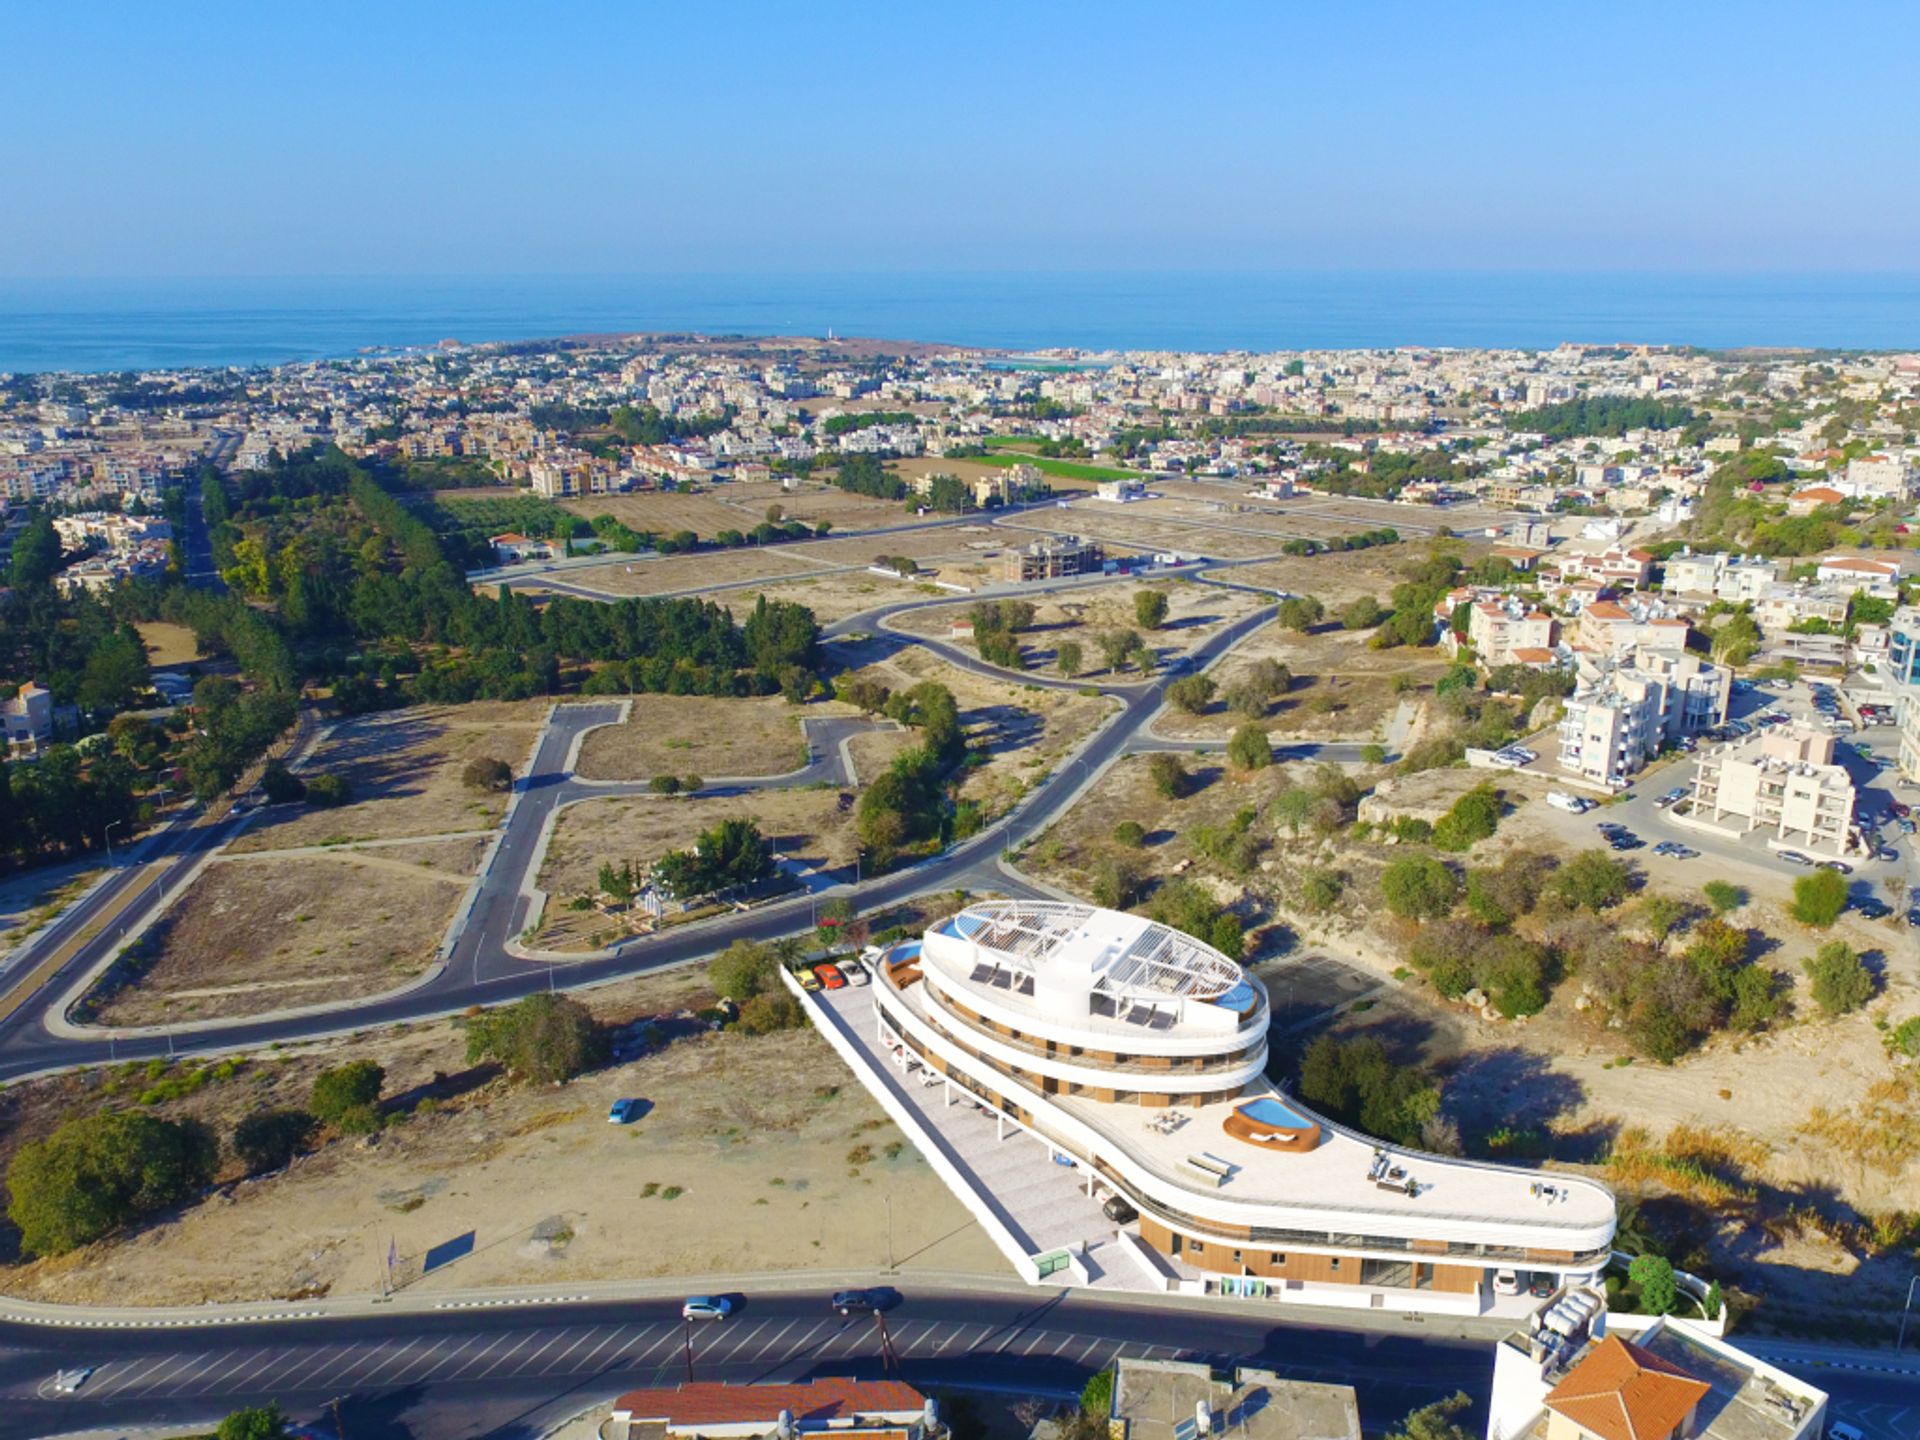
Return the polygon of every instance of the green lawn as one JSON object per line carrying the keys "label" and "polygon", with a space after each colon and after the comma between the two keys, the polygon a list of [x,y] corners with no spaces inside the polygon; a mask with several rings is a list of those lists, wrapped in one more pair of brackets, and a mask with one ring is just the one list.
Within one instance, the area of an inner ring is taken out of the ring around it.
{"label": "green lawn", "polygon": [[1005,468],[1023,463],[1035,465],[1044,473],[1055,478],[1084,481],[1098,481],[1140,477],[1142,472],[1044,457],[1023,452],[1013,452],[982,457],[971,457],[975,463]]}

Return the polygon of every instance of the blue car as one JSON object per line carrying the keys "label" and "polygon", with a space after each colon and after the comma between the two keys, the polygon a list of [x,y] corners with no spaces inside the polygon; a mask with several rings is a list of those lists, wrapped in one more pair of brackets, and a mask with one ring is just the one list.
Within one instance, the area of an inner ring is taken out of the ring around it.
{"label": "blue car", "polygon": [[645,1102],[636,1098],[622,1098],[615,1101],[609,1112],[608,1119],[611,1124],[624,1125],[640,1118],[645,1112]]}

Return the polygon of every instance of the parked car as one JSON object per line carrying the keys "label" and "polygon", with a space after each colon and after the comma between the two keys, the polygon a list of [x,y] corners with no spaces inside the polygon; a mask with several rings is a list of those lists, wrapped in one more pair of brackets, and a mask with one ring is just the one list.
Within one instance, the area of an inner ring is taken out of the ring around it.
{"label": "parked car", "polygon": [[813,968],[807,967],[798,970],[796,974],[803,991],[816,992],[822,988],[821,983]]}
{"label": "parked car", "polygon": [[824,989],[830,991],[846,988],[847,982],[838,966],[831,963],[815,966],[814,973]]}
{"label": "parked car", "polygon": [[1664,841],[1654,847],[1654,854],[1682,860],[1696,858],[1700,852],[1680,842],[1674,841]]}
{"label": "parked car", "polygon": [[1609,838],[1609,847],[1616,851],[1626,851],[1639,848],[1645,843],[1636,835],[1630,831],[1623,830],[1613,834]]}
{"label": "parked car", "polygon": [[1685,798],[1689,792],[1687,787],[1676,787],[1658,796],[1654,802],[1657,808],[1667,808]]}
{"label": "parked car", "polygon": [[734,1301],[729,1296],[693,1296],[683,1302],[682,1312],[683,1320],[689,1321],[702,1320],[720,1321],[729,1317],[735,1309]]}
{"label": "parked car", "polygon": [[1853,908],[1865,919],[1875,921],[1887,918],[1893,913],[1891,906],[1875,898],[1868,898],[1857,903]]}
{"label": "parked car", "polygon": [[645,1110],[645,1102],[637,1098],[625,1097],[616,1100],[609,1109],[608,1122],[618,1125],[629,1124],[641,1117]]}
{"label": "parked car", "polygon": [[1109,1195],[1100,1207],[1107,1218],[1117,1224],[1127,1224],[1136,1219],[1138,1213],[1134,1207],[1122,1197],[1117,1195]]}
{"label": "parked car", "polygon": [[71,1394],[77,1392],[86,1382],[94,1372],[94,1367],[86,1366],[59,1371],[54,1377],[51,1388],[56,1394]]}
{"label": "parked car", "polygon": [[1521,1283],[1517,1272],[1511,1269],[1499,1269],[1494,1273],[1493,1286],[1494,1292],[1499,1295],[1515,1296],[1521,1293]]}
{"label": "parked car", "polygon": [[884,1292],[873,1289],[852,1289],[834,1293],[830,1306],[843,1317],[856,1313],[873,1313],[886,1308]]}
{"label": "parked car", "polygon": [[1814,863],[1811,858],[1799,852],[1791,850],[1782,850],[1777,853],[1779,858],[1789,864],[1805,867],[1811,867]]}
{"label": "parked car", "polygon": [[870,982],[870,975],[866,967],[857,960],[849,958],[836,962],[848,984],[856,987],[867,986]]}
{"label": "parked car", "polygon": [[1534,1272],[1529,1279],[1528,1292],[1532,1298],[1544,1299],[1553,1295],[1559,1289],[1559,1277],[1551,1272]]}
{"label": "parked car", "polygon": [[1818,862],[1818,867],[1836,872],[1845,875],[1851,875],[1852,867],[1845,862],[1835,859],[1827,859]]}
{"label": "parked car", "polygon": [[1827,1440],[1866,1440],[1864,1433],[1858,1427],[1843,1421],[1832,1421],[1826,1431]]}

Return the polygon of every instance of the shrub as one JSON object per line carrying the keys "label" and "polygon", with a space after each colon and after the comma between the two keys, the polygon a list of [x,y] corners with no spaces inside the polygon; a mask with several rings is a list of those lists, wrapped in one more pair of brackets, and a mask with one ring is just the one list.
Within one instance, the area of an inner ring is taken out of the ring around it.
{"label": "shrub", "polygon": [[215,1431],[214,1440],[284,1440],[289,1434],[289,1423],[276,1402],[265,1406],[237,1410],[224,1417]]}
{"label": "shrub", "polygon": [[1451,1396],[1411,1411],[1387,1440],[1477,1440],[1477,1436],[1458,1423],[1454,1417],[1470,1408],[1470,1398],[1463,1392],[1457,1392]]}
{"label": "shrub", "polygon": [[1083,1414],[1097,1421],[1104,1429],[1111,1411],[1114,1382],[1114,1370],[1110,1367],[1098,1371],[1087,1380],[1081,1393],[1080,1401]]}
{"label": "shrub", "polygon": [[351,798],[351,788],[345,778],[337,774],[320,774],[306,782],[306,797],[309,804],[323,808],[334,808],[348,803]]}
{"label": "shrub", "polygon": [[308,1110],[322,1122],[352,1132],[365,1132],[377,1127],[377,1108],[385,1078],[384,1067],[371,1060],[358,1060],[321,1071],[315,1078],[309,1096]]}
{"label": "shrub", "polygon": [[1276,611],[1278,620],[1285,628],[1301,632],[1308,631],[1325,617],[1325,608],[1321,601],[1311,596],[1296,596],[1281,602]]}
{"label": "shrub", "polygon": [[1175,753],[1161,751],[1150,755],[1147,766],[1150,778],[1157,792],[1166,799],[1177,799],[1184,797],[1189,791],[1190,777]]}
{"label": "shrub", "polygon": [[485,792],[501,792],[511,789],[513,782],[512,769],[507,763],[497,758],[478,756],[469,761],[463,769],[462,780],[468,788]]}
{"label": "shrub", "polygon": [[1141,590],[1134,594],[1134,610],[1137,623],[1147,630],[1157,629],[1164,621],[1168,613],[1169,603],[1166,594],[1159,590]]}
{"label": "shrub", "polygon": [[1548,883],[1550,890],[1569,905],[1597,912],[1624,899],[1631,889],[1631,873],[1625,863],[1602,851],[1589,850],[1580,853],[1557,871]]}
{"label": "shrub", "polygon": [[195,1121],[173,1122],[137,1112],[102,1113],[66,1122],[44,1140],[23,1145],[8,1166],[9,1216],[21,1232],[21,1250],[35,1257],[59,1255],[95,1241],[138,1218],[191,1197],[211,1182],[217,1163],[217,1143],[210,1131]]}
{"label": "shrub", "polygon": [[306,784],[279,760],[274,760],[267,765],[261,778],[261,787],[269,803],[278,804],[298,802],[307,796]]}
{"label": "shrub", "polygon": [[1446,865],[1430,856],[1406,855],[1397,858],[1387,866],[1381,877],[1382,896],[1389,910],[1396,915],[1409,920],[1435,919],[1445,915],[1452,909],[1458,894],[1458,883],[1453,873]]}
{"label": "shrub", "polygon": [[1116,843],[1131,849],[1138,849],[1145,843],[1146,831],[1137,821],[1125,820],[1116,825],[1111,836]]}
{"label": "shrub", "polygon": [[1378,600],[1371,596],[1361,596],[1348,603],[1340,612],[1339,618],[1342,628],[1349,631],[1368,629],[1380,623],[1385,613]]}
{"label": "shrub", "polygon": [[1227,756],[1236,767],[1244,771],[1255,771],[1271,766],[1273,759],[1272,744],[1263,725],[1250,723],[1235,729],[1227,747]]}
{"label": "shrub", "polygon": [[609,1047],[606,1034],[585,1007],[571,997],[552,993],[535,993],[512,1004],[474,1017],[468,1022],[467,1053],[469,1064],[485,1059],[497,1060],[512,1074],[531,1081],[547,1083],[564,1082],[605,1062]]}
{"label": "shrub", "polygon": [[1370,743],[1363,747],[1361,754],[1362,762],[1368,765],[1379,765],[1385,763],[1387,756],[1387,752],[1384,746],[1378,743]]}
{"label": "shrub", "polygon": [[1865,1004],[1874,994],[1874,978],[1855,951],[1843,941],[1836,940],[1825,945],[1804,964],[1811,981],[1814,999],[1828,1015],[1847,1014]]}
{"label": "shrub", "polygon": [[1302,882],[1301,901],[1303,907],[1314,913],[1323,913],[1333,908],[1339,901],[1345,882],[1342,873],[1329,868],[1318,868],[1307,873]]}
{"label": "shrub", "polygon": [[801,1027],[806,1023],[804,1010],[799,1001],[788,992],[782,990],[762,993],[752,997],[741,1006],[738,1017],[730,1028],[741,1034],[758,1036]]}
{"label": "shrub", "polygon": [[1716,916],[1722,916],[1744,905],[1747,900],[1747,892],[1739,886],[1720,880],[1707,882],[1703,889],[1703,893]]}
{"label": "shrub", "polygon": [[1096,904],[1106,909],[1126,909],[1137,901],[1141,893],[1143,878],[1137,859],[1129,853],[1106,854],[1095,862],[1091,876],[1090,895]]}
{"label": "shrub", "polygon": [[1838,872],[1822,869],[1796,879],[1794,886],[1794,896],[1790,909],[1793,918],[1810,927],[1823,928],[1831,925],[1844,910],[1847,902],[1848,882]]}
{"label": "shrub", "polygon": [[253,1176],[285,1167],[306,1145],[317,1125],[316,1117],[303,1110],[283,1109],[256,1112],[245,1117],[234,1128],[231,1139],[231,1150]]}
{"label": "shrub", "polygon": [[1451,851],[1463,851],[1494,834],[1498,826],[1501,812],[1499,800],[1490,786],[1481,785],[1461,796],[1433,828],[1433,843],[1439,848]]}
{"label": "shrub", "polygon": [[663,795],[675,795],[681,790],[681,783],[678,777],[670,774],[652,776],[649,782],[649,788],[652,793]]}

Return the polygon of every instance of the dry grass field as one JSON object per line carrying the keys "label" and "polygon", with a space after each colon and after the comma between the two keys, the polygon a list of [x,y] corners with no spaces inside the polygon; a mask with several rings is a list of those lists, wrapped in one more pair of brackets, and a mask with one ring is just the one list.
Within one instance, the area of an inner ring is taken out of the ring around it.
{"label": "dry grass field", "polygon": [[[1194,649],[1220,630],[1269,603],[1264,597],[1225,587],[1190,581],[1128,579],[1056,593],[1034,593],[1035,624],[1019,635],[1031,669],[1054,673],[1059,646],[1069,642],[1079,644],[1084,658],[1079,674],[1105,674],[1096,638],[1106,631],[1133,629],[1163,663]],[[966,618],[969,602],[907,612],[891,622],[892,627],[909,633],[947,639],[952,622]],[[1168,617],[1157,630],[1147,631],[1136,621],[1134,596],[1145,589],[1163,593],[1168,599]]]}
{"label": "dry grass field", "polygon": [[594,911],[569,908],[574,897],[595,894],[600,865],[630,861],[642,868],[672,849],[692,849],[701,833],[730,818],[753,818],[781,857],[811,868],[851,866],[857,849],[851,805],[842,809],[839,790],[809,788],[759,791],[748,795],[704,798],[611,798],[571,804],[560,813],[537,885],[550,896],[537,935],[529,941],[535,948],[566,951],[597,949],[630,930],[629,917],[610,917]]}
{"label": "dry grass field", "polygon": [[[800,546],[776,546],[714,551],[659,557],[622,557],[603,564],[567,570],[552,577],[565,585],[616,598],[697,592],[706,587],[758,580],[781,581],[816,573],[818,567],[807,563],[795,553]],[[718,603],[739,606],[739,591],[714,597]],[[522,588],[536,590],[544,588],[537,582]]]}
{"label": "dry grass field", "polygon": [[157,670],[189,664],[206,658],[199,649],[194,633],[189,627],[168,622],[154,621],[138,623],[136,628],[146,648],[150,665]]}
{"label": "dry grass field", "polygon": [[735,482],[709,486],[695,493],[640,493],[582,497],[562,502],[566,508],[586,517],[609,515],[634,529],[665,533],[686,528],[707,539],[724,529],[750,530],[767,518],[768,507],[779,505],[784,518],[815,524],[825,520],[833,529],[867,529],[900,523],[908,514],[902,504],[846,492],[823,481],[802,480],[790,491],[776,481]]}
{"label": "dry grass field", "polygon": [[99,1008],[97,1022],[114,1026],[147,1026],[257,1014],[281,1008],[338,1001],[388,991],[426,970],[467,884],[465,875],[402,861],[377,850],[216,862],[203,872],[168,914],[144,936],[140,951],[154,958],[136,983],[119,989]]}
{"label": "dry grass field", "polygon": [[[212,1197],[147,1227],[55,1260],[0,1266],[6,1293],[68,1303],[185,1304],[375,1293],[390,1239],[406,1289],[428,1292],[526,1284],[575,1284],[659,1275],[699,1276],[728,1271],[871,1269],[885,1262],[888,1196],[901,1269],[1004,1276],[1005,1264],[977,1226],[811,1029],[757,1038],[704,1033],[691,1012],[713,1001],[697,968],[602,987],[582,997],[609,1025],[655,1020],[674,1038],[665,1047],[558,1087],[509,1086],[486,1067],[468,1068],[458,1025],[444,1021],[250,1060],[234,1077],[152,1107],[154,1114],[201,1119],[222,1136],[246,1113],[303,1105],[318,1069],[365,1056],[382,1063],[401,1118],[370,1144],[335,1138],[284,1171],[249,1181],[230,1169]],[[100,1105],[117,1074],[104,1069],[8,1087],[0,1096],[0,1161],[71,1114]],[[473,1253],[424,1278],[420,1260],[430,1245],[473,1230]],[[607,1124],[608,1105],[620,1096],[647,1100],[647,1115],[628,1127]],[[528,1185],[528,1176],[565,1175],[565,1185]]]}
{"label": "dry grass field", "polygon": [[749,699],[727,699],[649,694],[633,696],[628,721],[589,730],[581,746],[575,773],[589,780],[648,780],[658,775],[717,777],[779,775],[802,767],[806,762],[799,710],[778,696]]}
{"label": "dry grass field", "polygon": [[335,724],[315,749],[305,773],[342,775],[350,785],[351,803],[329,810],[296,805],[270,807],[227,849],[238,853],[487,829],[499,821],[506,797],[472,791],[461,781],[462,768],[475,757],[498,758],[520,773],[528,758],[549,705],[544,701],[483,702],[461,706],[418,707],[348,720]]}

